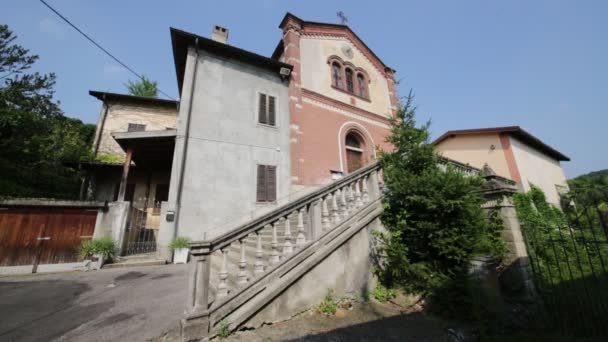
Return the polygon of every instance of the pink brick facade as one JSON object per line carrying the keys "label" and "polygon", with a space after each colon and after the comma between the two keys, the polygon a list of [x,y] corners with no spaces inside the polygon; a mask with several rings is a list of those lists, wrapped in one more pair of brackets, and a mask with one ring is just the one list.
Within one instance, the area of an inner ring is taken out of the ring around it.
{"label": "pink brick facade", "polygon": [[279,57],[283,61],[294,66],[290,85],[291,159],[293,184],[302,185],[314,185],[326,183],[330,180],[332,171],[347,174],[345,138],[348,133],[354,132],[361,138],[364,164],[374,161],[377,155],[377,149],[389,150],[391,146],[384,141],[389,132],[389,123],[386,114],[369,112],[357,105],[363,100],[353,95],[346,101],[340,101],[323,94],[302,87],[302,74],[308,71],[302,69],[301,36],[340,37],[349,41],[372,63],[377,70],[381,70],[381,82],[385,82],[390,105],[390,114],[394,115],[397,108],[397,100],[393,78],[394,71],[384,65],[347,26],[305,22],[296,17],[288,14],[280,25],[283,30],[283,50]]}

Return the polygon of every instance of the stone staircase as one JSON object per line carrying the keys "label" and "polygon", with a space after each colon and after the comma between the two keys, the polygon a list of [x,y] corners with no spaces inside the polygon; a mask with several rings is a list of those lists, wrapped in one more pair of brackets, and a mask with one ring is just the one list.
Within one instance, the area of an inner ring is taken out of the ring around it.
{"label": "stone staircase", "polygon": [[[221,321],[228,321],[231,329],[236,329],[250,320],[288,289],[377,218],[382,211],[379,181],[380,166],[376,163],[359,170],[333,183],[315,190],[288,203],[241,226],[206,241],[193,242],[190,247],[191,258],[190,267],[188,308],[186,318],[182,320],[181,339],[185,341],[205,339],[216,335]],[[362,257],[369,262],[369,257],[364,252]]]}

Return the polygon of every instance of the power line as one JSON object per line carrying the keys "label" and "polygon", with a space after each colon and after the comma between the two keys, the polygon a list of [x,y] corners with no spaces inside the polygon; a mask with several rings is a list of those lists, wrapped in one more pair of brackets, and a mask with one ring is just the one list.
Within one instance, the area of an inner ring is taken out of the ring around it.
{"label": "power line", "polygon": [[[103,47],[81,30],[74,24],[55,9],[46,2],[44,0],[40,0],[41,4],[42,3],[73,28],[82,35],[93,44],[100,49],[106,54],[129,71],[143,81],[143,77],[116,57]],[[163,91],[159,88],[157,88],[160,93],[164,95],[168,98],[174,100],[175,99]]]}

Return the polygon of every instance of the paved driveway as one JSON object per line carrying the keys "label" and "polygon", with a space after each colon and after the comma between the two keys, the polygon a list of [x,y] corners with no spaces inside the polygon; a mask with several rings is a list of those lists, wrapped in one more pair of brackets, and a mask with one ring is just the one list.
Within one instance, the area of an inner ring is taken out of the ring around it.
{"label": "paved driveway", "polygon": [[187,265],[164,265],[57,274],[0,277],[0,341],[144,341],[158,336],[177,325],[184,312],[187,288]]}

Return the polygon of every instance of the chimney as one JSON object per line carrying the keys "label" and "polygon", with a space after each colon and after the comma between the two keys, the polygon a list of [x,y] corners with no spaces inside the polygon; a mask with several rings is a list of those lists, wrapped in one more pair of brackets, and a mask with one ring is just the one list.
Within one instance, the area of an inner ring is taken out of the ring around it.
{"label": "chimney", "polygon": [[226,44],[227,44],[229,30],[223,27],[216,25],[213,28],[211,38],[212,40]]}

